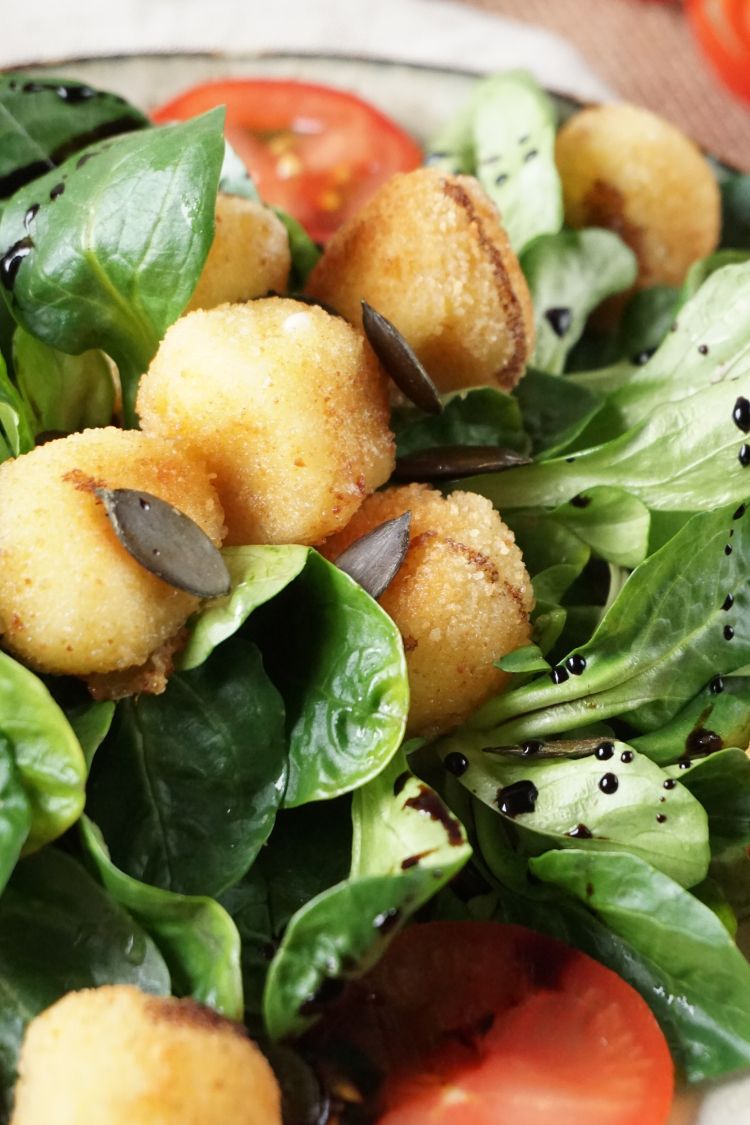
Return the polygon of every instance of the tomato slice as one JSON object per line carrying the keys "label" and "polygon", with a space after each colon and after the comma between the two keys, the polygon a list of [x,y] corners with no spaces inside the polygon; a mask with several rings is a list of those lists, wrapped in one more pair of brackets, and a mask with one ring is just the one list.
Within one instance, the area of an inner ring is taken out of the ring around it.
{"label": "tomato slice", "polygon": [[152,116],[157,123],[193,117],[217,105],[226,105],[226,137],[246,164],[263,199],[292,213],[316,241],[325,241],[342,222],[357,210],[394,172],[411,170],[421,165],[422,153],[415,141],[389,118],[355,95],[324,86],[287,80],[254,79],[213,82],[196,86],[157,109]]}
{"label": "tomato slice", "polygon": [[726,85],[734,92],[744,98],[750,99],[750,0],[686,0],[686,11],[701,47]]}
{"label": "tomato slice", "polygon": [[597,1125],[664,1125],[669,1115],[674,1091],[673,1063],[665,1040],[646,1002],[623,979],[579,951],[518,926],[472,922],[414,924],[396,938],[382,960],[366,977],[350,986],[312,1035],[313,1048],[330,1061],[342,1047],[380,1076],[378,1125]]}

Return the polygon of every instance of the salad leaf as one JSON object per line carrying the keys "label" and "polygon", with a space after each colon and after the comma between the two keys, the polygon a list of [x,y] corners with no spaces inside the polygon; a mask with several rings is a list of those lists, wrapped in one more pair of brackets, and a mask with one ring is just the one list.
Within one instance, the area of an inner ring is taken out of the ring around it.
{"label": "salad leaf", "polygon": [[223,151],[222,112],[217,110],[182,124],[154,128],[115,139],[71,160],[14,194],[0,217],[0,246],[5,250],[4,280],[13,317],[29,332],[57,350],[75,354],[99,347],[113,357],[120,371],[126,417],[132,421],[137,379],[146,368],[168,326],[177,318],[191,295],[212,241],[215,197]]}
{"label": "salad leaf", "polygon": [[678,779],[695,797],[707,811],[712,850],[719,853],[736,844],[750,845],[750,760],[743,749],[731,748],[713,754],[706,758],[692,761],[689,769],[682,769],[679,764],[665,768],[670,777]]}
{"label": "salad leaf", "polygon": [[350,878],[313,899],[293,916],[270,967],[264,995],[265,1025],[274,1040],[306,1029],[346,978],[363,974],[374,963],[409,916],[441,888],[464,864],[471,853],[462,828],[434,791],[410,773],[402,750],[382,773],[354,794],[352,811],[354,829]]}
{"label": "salad leaf", "polygon": [[468,726],[493,732],[483,743],[512,743],[531,736],[553,735],[621,714],[636,731],[651,731],[669,721],[715,676],[739,670],[750,658],[750,591],[746,579],[750,564],[750,528],[743,509],[698,513],[670,541],[635,570],[609,608],[589,643],[578,651],[586,663],[584,673],[556,683],[546,676],[490,701],[473,716]]}
{"label": "salad leaf", "polygon": [[0,461],[27,452],[34,447],[34,427],[32,413],[8,375],[6,364],[0,354]]}
{"label": "salad leaf", "polygon": [[667,285],[656,285],[635,292],[625,307],[618,330],[615,346],[615,358],[625,358],[637,366],[643,366],[667,336],[675,320],[678,303],[678,289]]}
{"label": "salad leaf", "polygon": [[[690,1081],[701,1081],[718,1077],[750,1063],[750,966],[719,919],[691,894],[638,857],[615,853],[570,850],[551,852],[530,860],[529,866],[536,877],[559,886],[587,905],[610,930],[657,971],[663,983],[646,996],[667,1034]],[[624,952],[619,972],[638,986]]]}
{"label": "salad leaf", "polygon": [[111,701],[91,701],[73,707],[66,711],[66,716],[82,748],[87,768],[90,770],[94,755],[110,730],[115,712],[115,703]]}
{"label": "salad leaf", "polygon": [[[252,616],[250,631],[262,649],[268,673],[286,702],[289,772],[284,804],[291,808],[313,800],[328,799],[357,788],[380,773],[401,744],[408,708],[408,685],[402,641],[395,623],[352,579],[311,549],[304,570],[294,582]],[[289,622],[295,623],[293,635],[289,630]]]}
{"label": "salad leaf", "polygon": [[110,425],[115,404],[115,385],[109,361],[101,351],[88,351],[75,357],[56,350],[17,327],[13,340],[13,368],[19,392],[32,420],[35,435],[50,431],[67,433],[91,427]]}
{"label": "salad leaf", "polygon": [[519,748],[477,748],[468,744],[459,734],[442,742],[440,753],[444,763],[448,755],[459,753],[468,764],[458,779],[477,798],[513,824],[520,848],[534,855],[553,847],[621,851],[639,856],[684,886],[694,886],[706,876],[710,859],[707,817],[700,803],[679,783],[665,790],[666,774],[645,756],[634,753],[628,745],[614,740],[577,740],[547,743],[529,757]]}
{"label": "salad leaf", "polygon": [[473,174],[499,209],[512,246],[518,254],[536,235],[558,231],[563,223],[562,194],[554,157],[556,113],[551,102],[529,73],[513,71],[491,76],[477,83],[467,104],[432,140],[428,146],[429,162],[452,173],[460,172]]}
{"label": "salad leaf", "polygon": [[297,292],[303,290],[309,276],[322,254],[322,250],[312,239],[301,224],[291,215],[279,207],[272,207],[273,211],[286,228],[291,256],[291,270],[288,285],[290,292]]}
{"label": "salad leaf", "polygon": [[720,185],[722,201],[722,217],[721,246],[736,249],[750,249],[750,175],[737,174],[726,177]]}
{"label": "salad leaf", "polygon": [[82,750],[64,714],[39,678],[5,653],[0,653],[0,734],[11,747],[19,777],[29,801],[31,812],[31,826],[24,850],[30,853],[59,836],[78,819],[83,809],[86,768]]}
{"label": "salad leaf", "polygon": [[684,303],[694,296],[710,275],[728,265],[741,264],[747,262],[750,257],[750,247],[746,250],[723,249],[694,262],[688,271],[679,293],[680,303]]}
{"label": "salad leaf", "polygon": [[618,488],[605,486],[591,488],[584,497],[577,497],[547,512],[538,513],[533,508],[509,513],[506,520],[512,526],[522,526],[524,520],[535,521],[537,526],[551,534],[553,526],[568,528],[601,558],[620,566],[634,567],[644,560],[648,552],[650,524],[650,512],[637,498]]}
{"label": "salad leaf", "polygon": [[533,453],[543,459],[556,455],[565,449],[583,433],[599,412],[602,404],[602,397],[586,387],[567,379],[562,387],[556,376],[530,368],[511,393],[520,405],[523,426],[529,434]]}
{"label": "salad leaf", "polygon": [[32,817],[29,800],[21,782],[9,742],[5,737],[0,736],[0,895],[18,860],[30,830]]}
{"label": "salad leaf", "polygon": [[264,670],[259,651],[244,638],[232,638],[200,667],[172,675],[163,696],[142,695],[119,703],[112,731],[96,754],[88,790],[87,812],[100,828],[115,865],[134,879],[182,894],[215,895],[245,874],[271,830],[284,790],[286,767],[283,703]]}
{"label": "salad leaf", "polygon": [[187,995],[232,1019],[241,1019],[243,1014],[242,982],[240,968],[240,937],[229,915],[215,900],[207,897],[180,895],[137,881],[118,869],[112,862],[100,831],[85,815],[81,821],[81,833],[84,847],[100,881],[112,898],[130,913],[156,943],[169,968],[173,991],[179,995]]}
{"label": "salad leaf", "polygon": [[14,1080],[17,1056],[26,1025],[36,1015],[68,991],[114,983],[131,984],[154,994],[170,993],[169,971],[155,946],[137,923],[69,856],[51,847],[19,863],[0,901],[0,1087],[9,1091]]}
{"label": "salad leaf", "polygon": [[0,198],[4,198],[95,142],[101,142],[120,134],[148,126],[148,119],[121,97],[72,80],[19,74],[0,76]]}
{"label": "salad leaf", "polygon": [[710,735],[710,748],[714,750],[726,747],[747,746],[750,742],[750,677],[733,673],[732,676],[715,678],[666,724],[653,731],[641,735],[632,740],[633,746],[661,764],[672,763],[693,753],[706,752],[706,738]]}
{"label": "salad leaf", "polygon": [[397,407],[393,412],[391,424],[397,440],[397,456],[403,456],[436,446],[447,445],[496,445],[525,453],[529,452],[529,441],[525,431],[518,403],[515,398],[497,389],[489,387],[476,387],[442,396],[443,410],[439,415],[428,415],[413,406]]}
{"label": "salad leaf", "polygon": [[224,146],[224,156],[220,171],[218,188],[219,192],[238,196],[254,202],[261,202],[256,186],[245,165],[229,141],[225,137]]}
{"label": "salad leaf", "polygon": [[559,374],[563,371],[568,353],[581,336],[588,316],[604,299],[629,287],[637,277],[637,262],[634,254],[615,233],[605,230],[592,228],[580,231],[568,230],[539,236],[526,246],[520,259],[531,293],[535,315],[536,343],[532,361],[533,366],[544,372]]}

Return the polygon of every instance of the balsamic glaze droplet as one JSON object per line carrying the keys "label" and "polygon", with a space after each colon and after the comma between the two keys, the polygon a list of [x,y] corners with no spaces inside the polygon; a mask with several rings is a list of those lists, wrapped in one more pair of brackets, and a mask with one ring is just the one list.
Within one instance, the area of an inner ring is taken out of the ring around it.
{"label": "balsamic glaze droplet", "polygon": [[524,756],[532,756],[540,752],[542,748],[542,742],[535,740],[528,740],[522,744],[522,752]]}
{"label": "balsamic glaze droplet", "polygon": [[615,750],[614,743],[607,741],[602,742],[596,747],[595,754],[596,759],[602,761],[610,760],[614,756]]}
{"label": "balsamic glaze droplet", "polygon": [[675,788],[677,784],[676,779],[668,778],[663,783],[663,788],[667,790],[671,790]]}
{"label": "balsamic glaze droplet", "polygon": [[737,508],[733,514],[732,519],[735,521],[743,517],[747,509],[747,505],[743,503]]}
{"label": "balsamic glaze droplet", "polygon": [[725,686],[723,676],[718,675],[710,681],[709,688],[710,693],[715,695],[723,692]]}
{"label": "balsamic glaze droplet", "polygon": [[678,763],[678,767],[682,770],[688,769],[693,764],[691,760],[683,759]]}
{"label": "balsamic glaze droplet", "polygon": [[568,837],[575,839],[589,839],[593,838],[593,834],[587,826],[581,823],[579,823],[575,828],[564,834]]}
{"label": "balsamic glaze droplet", "polygon": [[747,467],[750,466],[750,445],[744,443],[740,448],[738,455],[738,460],[743,467]]}
{"label": "balsamic glaze droplet", "polygon": [[365,335],[387,373],[406,397],[420,409],[427,413],[437,415],[441,413],[443,408],[437,388],[410,345],[396,327],[385,317],[370,306],[366,301],[362,300],[362,322]]}
{"label": "balsamic glaze droplet", "polygon": [[509,179],[508,174],[504,173],[499,173],[495,178],[495,182],[497,186],[501,186]]}
{"label": "balsamic glaze droplet", "polygon": [[538,149],[530,149],[524,156],[524,162],[528,162],[538,156]]}
{"label": "balsamic glaze droplet", "polygon": [[519,780],[497,790],[496,802],[500,812],[512,818],[522,814],[533,813],[538,795],[538,791],[535,785],[530,780]]}
{"label": "balsamic glaze droplet", "polygon": [[634,752],[630,750],[625,750],[627,751],[623,751],[620,757],[621,762],[625,764],[630,764],[634,759]]}
{"label": "balsamic glaze droplet", "polygon": [[11,290],[16,280],[18,272],[24,260],[28,255],[33,247],[33,241],[28,236],[14,243],[0,259],[0,281],[6,290]]}
{"label": "balsamic glaze droplet", "polygon": [[159,498],[150,494],[128,489],[114,489],[96,488],[96,494],[102,502],[113,529],[123,547],[142,566],[173,587],[184,590],[201,598],[213,598],[227,594],[231,586],[231,579],[222,555],[205,532],[187,515]]}
{"label": "balsamic glaze droplet", "polygon": [[50,201],[54,201],[63,194],[65,190],[65,186],[63,182],[59,182],[51,188],[49,194]]}
{"label": "balsamic glaze droplet", "polygon": [[642,366],[646,364],[656,351],[656,347],[649,347],[635,354],[632,358],[633,365]]}
{"label": "balsamic glaze droplet", "polygon": [[549,674],[550,678],[554,684],[558,685],[568,680],[569,674],[563,666],[556,666],[550,670]]}
{"label": "balsamic glaze droplet", "polygon": [[457,777],[462,776],[468,768],[469,764],[468,760],[464,755],[456,751],[452,751],[444,758],[443,763],[446,769],[452,774]]}
{"label": "balsamic glaze droplet", "polygon": [[707,344],[702,344],[698,346],[698,351],[700,354],[706,356],[709,352],[709,348]]}
{"label": "balsamic glaze droplet", "polygon": [[393,475],[394,479],[422,483],[428,483],[439,480],[448,480],[502,471],[532,463],[530,458],[512,449],[496,446],[473,446],[451,445],[433,447],[405,455],[397,459]]}
{"label": "balsamic glaze droplet", "polygon": [[726,625],[723,630],[723,636],[725,640],[730,641],[734,638],[735,632],[734,628],[730,625]]}
{"label": "balsamic glaze droplet", "polygon": [[392,930],[398,923],[401,917],[401,911],[396,908],[389,908],[389,909],[377,915],[373,921],[373,927],[381,934],[386,934]]}
{"label": "balsamic glaze droplet", "polygon": [[656,821],[661,824],[667,821],[667,817],[666,814],[660,813],[656,815]]}
{"label": "balsamic glaze droplet", "polygon": [[733,552],[733,548],[730,544],[726,544],[728,545],[725,545],[724,552],[726,556],[730,556]]}
{"label": "balsamic glaze droplet", "polygon": [[560,338],[564,337],[572,325],[573,319],[572,309],[566,307],[551,307],[545,311],[544,316],[555,334]]}
{"label": "balsamic glaze droplet", "polygon": [[750,402],[745,396],[739,396],[736,400],[732,412],[732,419],[735,425],[744,433],[750,433]]}
{"label": "balsamic glaze droplet", "polygon": [[691,755],[708,755],[723,749],[723,740],[717,732],[698,726],[689,733],[685,743],[686,752]]}
{"label": "balsamic glaze droplet", "polygon": [[40,206],[37,202],[28,208],[23,219],[25,229],[28,231],[32,223],[39,211]]}
{"label": "balsamic glaze droplet", "polygon": [[585,670],[587,666],[586,658],[579,654],[574,654],[566,660],[566,666],[569,672],[574,675],[581,675]]}
{"label": "balsamic glaze droplet", "polygon": [[390,584],[404,561],[409,545],[409,532],[412,512],[408,511],[400,516],[385,522],[352,543],[335,561],[336,566],[346,573],[374,598],[380,597]]}
{"label": "balsamic glaze droplet", "polygon": [[727,611],[731,609],[734,604],[734,598],[733,594],[729,593],[725,598],[722,604],[721,609]]}
{"label": "balsamic glaze droplet", "polygon": [[394,796],[398,796],[401,792],[411,777],[412,775],[409,770],[407,770],[400,773],[393,783],[393,792]]}
{"label": "balsamic glaze droplet", "polygon": [[605,773],[599,781],[599,789],[605,794],[610,795],[615,793],[619,786],[619,781],[616,775],[612,773]]}
{"label": "balsamic glaze droplet", "polygon": [[575,496],[570,500],[570,504],[575,507],[582,509],[588,507],[591,502],[591,498],[580,494]]}

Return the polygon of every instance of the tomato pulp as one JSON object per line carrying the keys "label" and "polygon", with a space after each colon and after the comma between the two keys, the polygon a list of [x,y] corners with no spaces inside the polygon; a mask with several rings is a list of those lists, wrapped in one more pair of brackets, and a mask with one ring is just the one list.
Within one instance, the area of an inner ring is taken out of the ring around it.
{"label": "tomato pulp", "polygon": [[391,174],[419,167],[423,154],[414,140],[389,118],[358,97],[333,88],[301,82],[264,79],[216,81],[196,86],[157,109],[152,117],[158,123],[189,118],[221,104],[226,106],[226,137],[249,169],[263,201],[279,206],[297,218],[315,241],[325,241],[345,219],[355,212]]}
{"label": "tomato pulp", "polygon": [[379,1125],[600,1125],[665,1125],[672,1104],[674,1077],[669,1048],[647,1003],[621,978],[581,952],[518,926],[476,922],[438,923],[413,925],[397,937],[380,963],[337,1002],[312,1037],[314,1047],[330,1058],[343,1043],[379,1075]]}
{"label": "tomato pulp", "polygon": [[703,50],[728,87],[743,98],[750,99],[750,0],[686,0],[686,11]]}

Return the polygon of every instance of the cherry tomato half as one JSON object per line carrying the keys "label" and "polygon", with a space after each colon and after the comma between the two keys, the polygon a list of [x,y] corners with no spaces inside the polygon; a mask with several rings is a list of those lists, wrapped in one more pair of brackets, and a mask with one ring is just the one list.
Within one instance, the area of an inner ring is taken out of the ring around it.
{"label": "cherry tomato half", "polygon": [[314,240],[325,241],[342,222],[357,210],[394,172],[411,170],[421,164],[422,154],[418,144],[395,123],[359,97],[332,88],[300,82],[262,79],[214,82],[196,86],[161,107],[151,116],[158,123],[195,116],[217,105],[226,105],[226,136],[246,165],[264,201],[281,207],[299,220]]}
{"label": "cherry tomato half", "polygon": [[727,86],[734,92],[744,98],[750,99],[750,0],[686,0],[686,11],[701,47]]}
{"label": "cherry tomato half", "polygon": [[313,1045],[330,1059],[339,1044],[381,1077],[378,1125],[665,1125],[672,1105],[674,1080],[672,1060],[665,1040],[646,1002],[622,979],[583,953],[521,927],[479,922],[438,923],[414,925],[396,937],[383,959],[366,977],[350,986],[313,1033]]}

